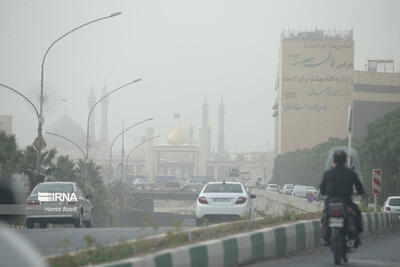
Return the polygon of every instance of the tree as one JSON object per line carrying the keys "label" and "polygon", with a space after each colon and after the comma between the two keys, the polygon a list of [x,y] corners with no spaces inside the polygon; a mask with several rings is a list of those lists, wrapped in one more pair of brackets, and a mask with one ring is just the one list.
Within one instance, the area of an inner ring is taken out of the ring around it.
{"label": "tree", "polygon": [[77,182],[78,177],[75,168],[75,164],[71,159],[70,161],[69,156],[64,156],[62,155],[58,157],[57,158],[54,168],[54,172],[52,174],[52,179],[56,180],[57,181],[66,181]]}
{"label": "tree", "polygon": [[[30,191],[39,183],[44,181],[44,176],[37,173],[36,168],[36,150],[31,146],[27,146],[23,152],[21,167],[21,172],[29,178],[30,184]],[[54,168],[54,164],[53,161],[57,153],[56,149],[51,149],[42,153],[41,154],[42,163],[41,167]],[[43,169],[42,172],[43,174]]]}
{"label": "tree", "polygon": [[[364,172],[369,179],[366,180],[371,181],[371,177],[372,169],[377,168],[382,169],[382,191],[379,197],[379,202],[382,203],[384,199],[391,195],[397,195],[400,191],[400,108],[398,110],[388,113],[383,117],[376,120],[367,127],[367,136],[361,141],[360,149],[363,155],[362,160]],[[372,192],[371,182],[365,184],[369,192]]]}
{"label": "tree", "polygon": [[22,156],[22,153],[18,150],[15,137],[14,135],[7,135],[4,131],[0,131],[0,181],[8,179],[11,179],[12,175],[19,172],[20,168],[20,164]]}
{"label": "tree", "polygon": [[324,171],[326,159],[330,148],[337,146],[343,145],[347,143],[347,139],[330,138],[328,141],[317,145],[312,148],[307,148],[289,152],[278,156],[275,161],[273,172],[272,181],[279,184],[291,183],[296,184],[302,184],[318,186],[321,180]]}
{"label": "tree", "polygon": [[107,189],[104,183],[103,178],[100,174],[100,167],[91,160],[87,163],[87,174],[86,178],[84,177],[85,163],[84,159],[79,159],[75,170],[77,177],[77,181],[79,185],[86,194],[91,194],[93,197],[91,201],[94,207],[93,212],[93,216],[94,222],[97,226],[102,225],[107,225],[111,212],[110,202],[107,201],[109,197]]}

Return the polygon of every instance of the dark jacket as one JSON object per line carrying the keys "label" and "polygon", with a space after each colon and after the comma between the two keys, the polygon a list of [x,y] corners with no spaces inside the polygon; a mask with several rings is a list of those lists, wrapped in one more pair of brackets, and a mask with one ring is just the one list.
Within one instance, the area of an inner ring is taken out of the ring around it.
{"label": "dark jacket", "polygon": [[355,186],[358,194],[364,194],[364,190],[362,185],[356,173],[343,165],[337,165],[339,166],[333,167],[325,172],[322,180],[320,186],[320,194],[329,196],[327,198],[338,197],[342,198],[345,200],[350,200],[353,193],[353,186]]}

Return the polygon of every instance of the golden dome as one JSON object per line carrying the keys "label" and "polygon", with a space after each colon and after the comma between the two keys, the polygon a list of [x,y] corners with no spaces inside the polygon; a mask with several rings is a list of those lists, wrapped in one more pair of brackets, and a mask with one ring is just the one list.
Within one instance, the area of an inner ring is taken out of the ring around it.
{"label": "golden dome", "polygon": [[180,127],[176,127],[168,136],[167,143],[171,145],[182,145],[188,143],[189,143],[189,136],[187,132],[182,128]]}

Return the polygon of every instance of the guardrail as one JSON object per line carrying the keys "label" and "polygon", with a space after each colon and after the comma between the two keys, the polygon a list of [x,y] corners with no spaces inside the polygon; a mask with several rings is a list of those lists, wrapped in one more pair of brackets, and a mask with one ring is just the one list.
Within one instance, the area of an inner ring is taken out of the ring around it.
{"label": "guardrail", "polygon": [[[103,267],[131,266],[140,267],[160,267],[169,266],[173,267],[194,266],[235,266],[248,263],[300,253],[312,248],[321,246],[320,225],[319,219],[286,224],[274,227],[270,227],[250,232],[235,235],[194,244],[161,251],[156,253],[140,257],[127,259],[96,266]],[[364,228],[364,235],[368,235],[376,233],[380,233],[398,223],[398,218],[396,214],[380,213],[365,213],[361,216]]]}

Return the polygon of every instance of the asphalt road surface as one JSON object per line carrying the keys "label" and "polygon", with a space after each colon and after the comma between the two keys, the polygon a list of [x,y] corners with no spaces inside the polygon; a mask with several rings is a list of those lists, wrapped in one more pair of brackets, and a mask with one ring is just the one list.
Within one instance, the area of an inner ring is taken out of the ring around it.
{"label": "asphalt road surface", "polygon": [[[84,248],[88,247],[87,243],[84,238],[85,235],[89,235],[97,241],[103,244],[112,243],[123,240],[134,239],[144,235],[146,237],[167,232],[170,229],[176,229],[173,227],[161,227],[156,230],[152,228],[83,228],[79,229],[73,228],[32,229],[16,230],[18,232],[27,239],[40,251],[43,256],[62,253],[66,251],[73,251],[80,248]],[[189,228],[187,227],[182,227],[182,230]]]}
{"label": "asphalt road surface", "polygon": [[[363,240],[363,245],[354,253],[349,255],[349,262],[342,266],[361,267],[380,266],[389,267],[400,266],[400,255],[399,251],[400,245],[400,227],[396,227],[392,232],[384,235],[377,235],[369,237]],[[309,254],[282,259],[266,261],[247,266],[258,267],[264,266],[273,267],[290,267],[331,266],[335,266],[333,263],[333,257],[328,247],[320,248]]]}

